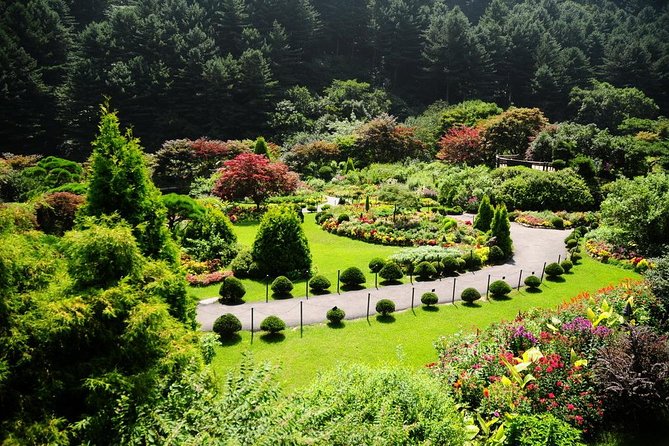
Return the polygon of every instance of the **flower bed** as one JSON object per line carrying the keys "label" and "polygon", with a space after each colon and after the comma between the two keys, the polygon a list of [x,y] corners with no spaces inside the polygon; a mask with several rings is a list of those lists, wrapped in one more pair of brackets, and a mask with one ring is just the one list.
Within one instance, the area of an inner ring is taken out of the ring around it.
{"label": "flower bed", "polygon": [[485,244],[487,240],[486,236],[472,228],[471,223],[460,224],[454,219],[442,216],[437,212],[415,212],[410,214],[384,215],[376,215],[368,213],[363,213],[350,215],[346,221],[336,216],[326,219],[322,224],[322,229],[335,234],[371,243],[396,246],[437,246],[450,247],[458,245],[467,245],[467,249]]}
{"label": "flower bed", "polygon": [[539,212],[535,211],[516,211],[510,213],[510,219],[520,224],[531,227],[558,229],[567,229],[582,226],[590,227],[598,223],[598,216],[592,212],[575,212],[557,211],[559,212],[543,211]]}
{"label": "flower bed", "polygon": [[596,365],[603,348],[615,342],[619,334],[626,332],[623,315],[629,302],[631,311],[628,317],[635,320],[633,325],[659,327],[664,317],[664,310],[659,300],[653,296],[645,285],[638,283],[628,283],[619,287],[603,289],[594,295],[583,294],[555,310],[532,310],[513,321],[494,325],[477,335],[444,338],[436,344],[440,352],[439,362],[427,365],[451,388],[456,399],[471,413],[490,421],[497,428],[517,414],[531,415],[549,413],[589,435],[605,428],[606,414],[602,387],[596,378]]}
{"label": "flower bed", "polygon": [[592,257],[604,263],[608,263],[615,264],[624,268],[633,269],[638,272],[642,272],[652,267],[652,263],[637,252],[634,246],[626,246],[621,243],[615,243],[606,239],[606,231],[595,231],[588,234],[584,246],[587,253]]}

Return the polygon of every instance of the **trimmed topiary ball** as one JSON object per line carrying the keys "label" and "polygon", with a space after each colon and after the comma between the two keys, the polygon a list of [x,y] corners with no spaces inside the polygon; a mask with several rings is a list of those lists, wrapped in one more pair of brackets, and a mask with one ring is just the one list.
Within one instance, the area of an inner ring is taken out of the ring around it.
{"label": "trimmed topiary ball", "polygon": [[235,303],[241,301],[246,292],[245,288],[242,282],[235,277],[231,276],[226,278],[219,288],[219,296],[220,294],[219,302],[223,304],[228,304]]}
{"label": "trimmed topiary ball", "polygon": [[572,238],[566,241],[566,247],[570,249],[575,247],[578,246],[578,242],[576,239]]}
{"label": "trimmed topiary ball", "polygon": [[502,249],[498,246],[495,245],[490,248],[490,251],[488,257],[489,261],[495,264],[503,263],[506,258],[506,257]]}
{"label": "trimmed topiary ball", "polygon": [[461,299],[467,303],[471,304],[475,301],[480,299],[481,295],[479,291],[474,288],[467,288],[461,292]]}
{"label": "trimmed topiary ball", "polygon": [[337,222],[340,223],[347,221],[350,221],[350,216],[347,214],[340,214],[337,218]]}
{"label": "trimmed topiary ball", "polygon": [[345,317],[345,312],[341,309],[335,306],[331,309],[327,311],[326,318],[333,324],[339,324]]}
{"label": "trimmed topiary ball", "polygon": [[482,265],[482,260],[480,256],[471,250],[470,252],[466,254],[463,258],[465,265],[468,269],[479,269]]}
{"label": "trimmed topiary ball", "polygon": [[435,305],[438,303],[438,295],[433,292],[425,292],[421,297],[421,303],[428,307]]}
{"label": "trimmed topiary ball", "polygon": [[260,329],[271,334],[274,334],[279,332],[285,330],[286,326],[285,322],[277,316],[271,315],[266,318],[262,321],[260,325]]}
{"label": "trimmed topiary ball", "polygon": [[582,255],[580,252],[576,251],[575,251],[570,254],[570,259],[572,262],[572,264],[578,264],[581,259],[582,259]]}
{"label": "trimmed topiary ball", "polygon": [[545,271],[546,275],[549,277],[554,278],[560,276],[564,274],[564,269],[558,263],[554,262],[546,266]]}
{"label": "trimmed topiary ball", "polygon": [[318,292],[322,292],[326,290],[331,287],[331,282],[325,276],[321,275],[317,275],[311,279],[309,283],[309,287],[314,291]]}
{"label": "trimmed topiary ball", "polygon": [[223,315],[216,319],[213,326],[213,331],[217,334],[222,338],[230,337],[242,329],[242,325],[239,319],[233,314],[228,313]]}
{"label": "trimmed topiary ball", "polygon": [[563,269],[565,273],[568,273],[573,267],[573,262],[567,258],[560,263],[560,265]]}
{"label": "trimmed topiary ball", "polygon": [[532,289],[536,289],[540,287],[541,283],[541,282],[540,278],[533,275],[531,275],[524,279],[524,283],[528,288]]}
{"label": "trimmed topiary ball", "polygon": [[343,271],[340,275],[340,280],[344,285],[351,286],[361,285],[367,281],[363,273],[359,268],[355,267],[349,267]]}
{"label": "trimmed topiary ball", "polygon": [[430,262],[424,261],[417,265],[413,273],[420,278],[418,279],[424,280],[428,280],[436,276],[437,272],[434,266]]}
{"label": "trimmed topiary ball", "polygon": [[369,263],[369,268],[372,273],[376,273],[380,272],[383,267],[385,266],[386,262],[384,259],[377,257],[372,259]]}
{"label": "trimmed topiary ball", "polygon": [[375,308],[377,313],[379,313],[383,316],[387,316],[389,314],[394,312],[395,310],[395,306],[394,302],[388,299],[380,299],[376,304]]}
{"label": "trimmed topiary ball", "polygon": [[564,229],[564,222],[562,218],[558,217],[552,217],[550,220],[551,225],[555,228],[558,229]]}
{"label": "trimmed topiary ball", "polygon": [[511,292],[512,288],[508,283],[503,280],[496,280],[490,284],[489,288],[490,294],[491,292],[493,298],[498,298],[496,299],[502,298],[506,296]]}
{"label": "trimmed topiary ball", "polygon": [[454,256],[449,256],[443,258],[441,262],[442,270],[445,275],[451,275],[457,272],[460,267],[460,259]]}
{"label": "trimmed topiary ball", "polygon": [[399,265],[394,262],[387,262],[380,271],[379,274],[384,280],[389,281],[398,281],[403,277],[403,273]]}
{"label": "trimmed topiary ball", "polygon": [[278,276],[272,283],[270,287],[275,294],[282,295],[286,295],[290,293],[294,287],[293,283],[287,277],[283,276]]}

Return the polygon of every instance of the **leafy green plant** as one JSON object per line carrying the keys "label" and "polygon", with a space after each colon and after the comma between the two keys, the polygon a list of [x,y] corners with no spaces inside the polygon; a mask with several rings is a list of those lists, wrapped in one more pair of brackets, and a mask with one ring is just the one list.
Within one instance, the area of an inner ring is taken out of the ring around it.
{"label": "leafy green plant", "polygon": [[563,269],[565,273],[569,273],[569,272],[573,267],[573,262],[567,258],[560,263],[560,265]]}
{"label": "leafy green plant", "polygon": [[533,275],[532,275],[530,276],[529,276],[524,279],[524,283],[528,288],[533,289],[537,289],[541,286],[541,282],[540,278]]}
{"label": "leafy green plant", "polygon": [[436,305],[438,302],[438,297],[436,293],[432,292],[425,292],[421,297],[421,303],[426,306],[429,307]]}
{"label": "leafy green plant", "polygon": [[472,287],[464,289],[461,293],[461,299],[468,304],[472,304],[475,301],[480,299],[481,295],[479,291]]}
{"label": "leafy green plant", "polygon": [[340,280],[344,285],[351,286],[358,286],[363,284],[367,281],[363,273],[359,268],[355,267],[349,267],[343,271],[340,275]]}
{"label": "leafy green plant", "polygon": [[386,263],[380,271],[379,274],[384,280],[391,282],[396,282],[400,280],[404,275],[401,269],[397,263],[391,261]]}
{"label": "leafy green plant", "polygon": [[433,264],[424,260],[423,262],[419,263],[414,270],[414,274],[421,280],[429,280],[433,278],[437,275],[437,271]]}
{"label": "leafy green plant", "polygon": [[546,274],[549,278],[556,278],[564,274],[564,270],[560,264],[554,262],[547,265],[544,270]]}
{"label": "leafy green plant", "polygon": [[320,275],[315,275],[309,282],[309,286],[313,291],[318,292],[323,292],[329,288],[330,288],[331,284],[330,280],[325,277],[326,276]]}
{"label": "leafy green plant", "polygon": [[377,257],[370,260],[369,264],[369,268],[372,273],[379,273],[384,266],[385,266],[386,262],[384,259]]}
{"label": "leafy green plant", "polygon": [[489,290],[493,298],[498,299],[504,298],[511,292],[512,288],[508,283],[503,280],[496,280],[489,285]]}

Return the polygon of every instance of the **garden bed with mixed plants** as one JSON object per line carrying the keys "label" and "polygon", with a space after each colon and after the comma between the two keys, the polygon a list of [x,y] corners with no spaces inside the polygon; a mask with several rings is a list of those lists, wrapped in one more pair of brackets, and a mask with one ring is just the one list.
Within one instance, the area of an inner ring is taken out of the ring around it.
{"label": "garden bed with mixed plants", "polygon": [[577,445],[581,433],[584,440],[593,440],[603,433],[615,428],[625,432],[635,432],[659,422],[667,415],[669,395],[669,346],[666,335],[660,334],[666,327],[666,313],[661,303],[643,283],[627,283],[622,286],[603,289],[593,295],[583,294],[554,310],[533,310],[518,316],[514,321],[495,324],[477,335],[467,335],[438,341],[439,361],[428,365],[450,387],[455,398],[464,407],[471,426],[472,439],[482,440],[506,437],[505,426],[516,425],[519,417],[527,417],[535,429],[560,430],[573,435]]}
{"label": "garden bed with mixed plants", "polygon": [[592,212],[572,212],[560,211],[556,212],[550,211],[523,211],[517,210],[509,213],[510,220],[522,225],[530,227],[557,229],[566,229],[584,226],[589,227],[595,226],[599,220],[597,214]]}

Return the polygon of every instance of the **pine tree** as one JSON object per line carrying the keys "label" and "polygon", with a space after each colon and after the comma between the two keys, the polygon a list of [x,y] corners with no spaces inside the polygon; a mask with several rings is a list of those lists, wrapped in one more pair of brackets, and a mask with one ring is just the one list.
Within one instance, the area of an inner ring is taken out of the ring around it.
{"label": "pine tree", "polygon": [[122,135],[116,112],[112,112],[103,104],[98,136],[93,143],[93,152],[90,159],[91,174],[85,211],[89,216],[117,215],[132,225],[134,234],[143,253],[150,257],[176,262],[176,248],[171,239],[167,226],[166,209],[162,202],[160,193],[151,180],[138,139],[133,137],[129,129]]}
{"label": "pine tree", "polygon": [[478,209],[478,212],[474,220],[474,227],[484,232],[486,232],[490,230],[494,215],[495,212],[490,202],[489,196],[485,195],[482,199]]}
{"label": "pine tree", "polygon": [[512,256],[513,250],[512,241],[510,233],[510,224],[507,209],[505,204],[501,204],[496,207],[491,226],[491,235],[496,238],[496,245],[503,251],[505,256],[508,257]]}

